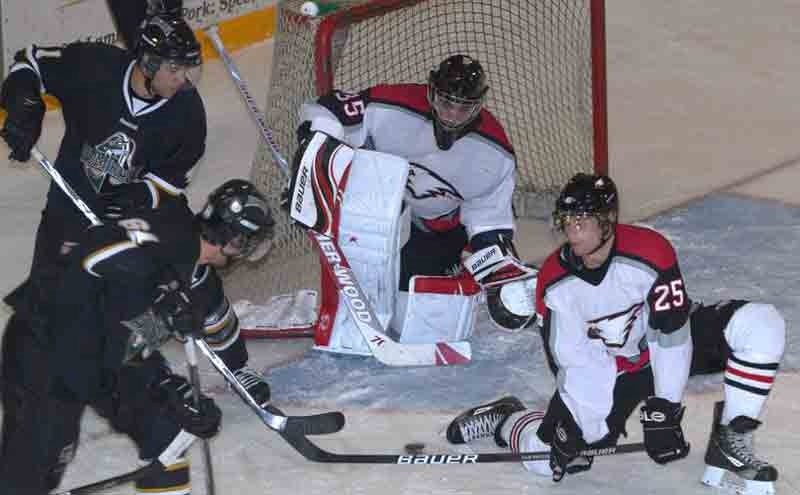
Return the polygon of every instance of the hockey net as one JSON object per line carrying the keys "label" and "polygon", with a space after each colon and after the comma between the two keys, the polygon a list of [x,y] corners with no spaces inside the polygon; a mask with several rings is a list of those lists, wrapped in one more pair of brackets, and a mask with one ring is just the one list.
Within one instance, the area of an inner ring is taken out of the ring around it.
{"label": "hockey net", "polygon": [[[450,54],[465,53],[479,60],[486,70],[490,88],[486,105],[501,121],[516,151],[518,165],[514,203],[517,216],[542,217],[549,215],[555,193],[576,171],[605,170],[607,159],[605,97],[604,0],[378,0],[346,2],[321,2],[323,14],[312,19],[299,13],[303,0],[280,1],[270,83],[265,114],[283,156],[290,160],[297,146],[295,133],[301,103],[334,88],[355,92],[378,83],[426,82],[430,70]],[[261,293],[252,297],[263,297],[303,287],[318,287],[319,265],[305,235],[286,221],[286,215],[277,214],[279,223],[269,265],[252,274],[250,284]],[[269,151],[262,145],[253,162],[252,179],[267,193],[275,212],[286,181],[272,161]],[[338,8],[326,13],[332,3]]]}

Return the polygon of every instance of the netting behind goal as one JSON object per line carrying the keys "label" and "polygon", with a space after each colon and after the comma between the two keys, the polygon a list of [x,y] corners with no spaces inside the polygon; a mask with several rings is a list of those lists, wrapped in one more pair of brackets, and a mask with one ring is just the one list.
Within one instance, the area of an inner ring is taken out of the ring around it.
{"label": "netting behind goal", "polygon": [[[515,209],[519,216],[540,216],[550,211],[554,193],[577,171],[605,170],[607,158],[605,99],[604,0],[384,0],[337,2],[338,10],[313,18],[299,14],[303,0],[280,1],[268,98],[265,114],[282,153],[289,161],[296,148],[295,132],[299,107],[305,101],[334,88],[356,92],[377,83],[426,82],[431,69],[449,55],[463,52],[479,60],[487,73],[490,88],[486,105],[504,126],[516,151],[518,163]],[[273,293],[299,287],[315,287],[319,278],[318,264],[303,233],[285,223],[285,215],[279,214],[276,245],[259,287]],[[275,209],[286,181],[271,161],[270,153],[262,146],[254,160],[252,175],[258,186],[266,190]]]}

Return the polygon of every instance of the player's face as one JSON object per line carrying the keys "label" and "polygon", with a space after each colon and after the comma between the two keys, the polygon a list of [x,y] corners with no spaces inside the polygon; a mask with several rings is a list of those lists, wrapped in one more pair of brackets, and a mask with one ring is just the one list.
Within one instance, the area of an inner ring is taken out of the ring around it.
{"label": "player's face", "polygon": [[208,251],[206,255],[206,263],[216,268],[223,268],[227,266],[230,262],[230,257],[225,254],[223,247],[218,246],[209,244]]}
{"label": "player's face", "polygon": [[153,77],[152,83],[152,87],[155,93],[162,98],[168,99],[172,97],[179,91],[194,87],[200,78],[201,70],[201,66],[190,67],[171,60],[167,60],[162,63],[159,69]]}
{"label": "player's face", "polygon": [[578,215],[576,216],[564,216],[561,220],[560,228],[575,255],[581,257],[589,254],[596,250],[599,245],[603,242],[603,232],[598,218],[593,215]]}

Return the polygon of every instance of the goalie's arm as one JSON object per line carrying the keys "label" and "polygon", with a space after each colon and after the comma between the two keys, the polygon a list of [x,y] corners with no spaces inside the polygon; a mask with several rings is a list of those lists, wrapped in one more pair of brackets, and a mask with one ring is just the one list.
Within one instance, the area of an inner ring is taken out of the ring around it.
{"label": "goalie's arm", "polygon": [[321,132],[346,143],[354,148],[360,148],[366,143],[368,134],[365,118],[370,99],[368,90],[357,93],[349,93],[338,89],[321,96],[317,100],[308,102],[302,105],[300,124],[297,131],[299,142],[304,142],[315,132]]}

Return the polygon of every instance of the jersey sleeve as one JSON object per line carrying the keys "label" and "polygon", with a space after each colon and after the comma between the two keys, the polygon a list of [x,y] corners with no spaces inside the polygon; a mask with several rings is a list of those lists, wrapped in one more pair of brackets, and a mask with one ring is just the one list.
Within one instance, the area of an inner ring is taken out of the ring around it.
{"label": "jersey sleeve", "polygon": [[[31,45],[25,49],[18,51],[14,58],[14,62],[10,68],[9,73],[21,70],[29,70],[34,72],[39,79],[41,92],[50,94],[60,99],[67,95],[71,91],[81,88],[81,79],[77,74],[81,74],[85,59],[85,54],[81,44],[71,44],[64,46],[43,46]],[[87,79],[84,74],[83,80]]]}
{"label": "jersey sleeve", "polygon": [[300,114],[300,122],[311,121],[311,131],[320,131],[342,141],[355,148],[360,148],[366,143],[368,134],[366,118],[367,110],[370,100],[370,90],[366,90],[359,93],[351,93],[339,90],[335,90],[320,97],[315,101],[306,103],[302,106]]}
{"label": "jersey sleeve", "polygon": [[647,338],[654,378],[656,396],[675,402],[681,401],[687,383],[691,365],[692,343],[690,332],[689,317],[691,304],[685,286],[673,249],[669,246],[669,258],[660,271],[648,294],[647,301],[650,310],[648,334]]}
{"label": "jersey sleeve", "polygon": [[470,239],[479,234],[485,232],[500,230],[514,230],[514,224],[512,206],[512,198],[515,186],[514,171],[514,161],[510,158],[503,158],[501,164],[493,164],[489,166],[497,166],[503,173],[495,185],[479,196],[465,200],[461,206],[461,221],[465,228]]}
{"label": "jersey sleeve", "polygon": [[170,143],[170,148],[160,156],[154,157],[148,160],[142,175],[143,180],[149,183],[151,188],[171,196],[180,196],[191,181],[195,168],[205,152],[207,132],[207,123],[205,109],[199,94],[194,90],[181,96],[183,109],[181,122],[176,123],[175,142]]}

